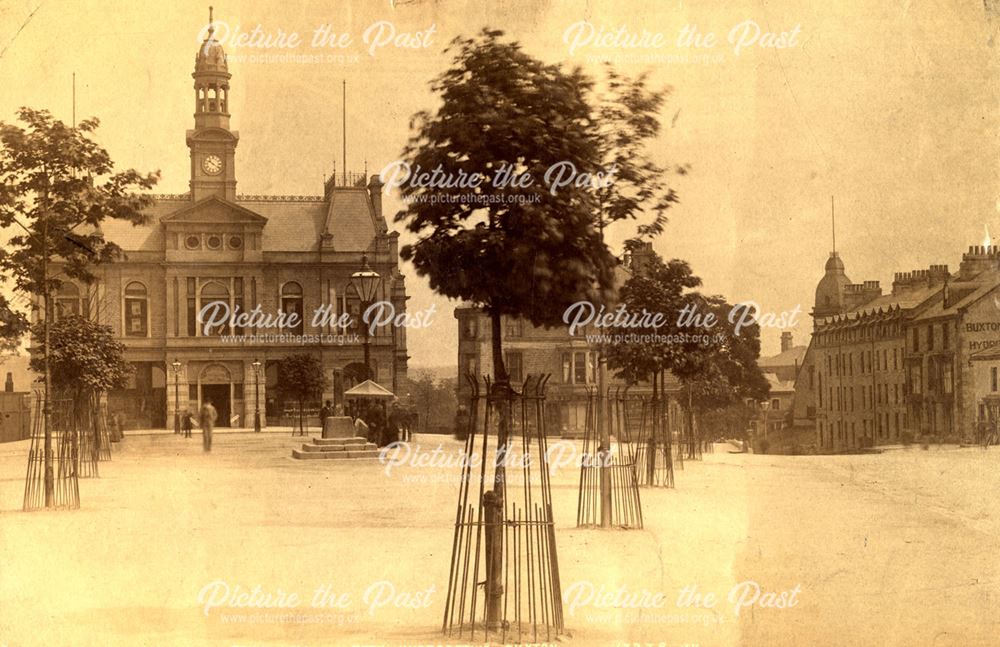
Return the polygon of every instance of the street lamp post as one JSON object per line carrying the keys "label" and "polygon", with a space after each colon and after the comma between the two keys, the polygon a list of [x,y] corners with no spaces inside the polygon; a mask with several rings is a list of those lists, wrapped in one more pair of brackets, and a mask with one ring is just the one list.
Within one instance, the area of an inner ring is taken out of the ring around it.
{"label": "street lamp post", "polygon": [[362,316],[360,321],[364,335],[363,339],[365,374],[365,379],[371,379],[369,339],[369,330],[363,319],[363,314],[373,301],[380,283],[380,275],[369,267],[366,254],[362,256],[362,268],[351,275],[351,283],[358,295],[361,302],[361,310]]}
{"label": "street lamp post", "polygon": [[179,394],[179,376],[181,368],[181,362],[176,358],[171,364],[175,378],[175,396],[174,407],[175,411],[174,420],[174,434],[180,434],[180,427]]}
{"label": "street lamp post", "polygon": [[258,433],[261,432],[261,423],[259,405],[259,375],[261,366],[261,362],[255,358],[252,364],[254,375],[255,397],[254,428],[254,432]]}

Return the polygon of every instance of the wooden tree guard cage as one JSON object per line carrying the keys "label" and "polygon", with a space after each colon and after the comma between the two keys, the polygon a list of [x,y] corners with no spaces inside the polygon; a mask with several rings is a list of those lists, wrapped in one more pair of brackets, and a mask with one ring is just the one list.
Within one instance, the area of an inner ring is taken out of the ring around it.
{"label": "wooden tree guard cage", "polygon": [[[460,490],[457,504],[449,578],[442,630],[446,635],[473,639],[479,634],[484,641],[497,640],[503,643],[549,641],[564,631],[563,613],[552,506],[546,430],[545,389],[549,376],[531,376],[518,388],[467,376],[472,391],[468,431],[465,446],[466,457],[478,455],[480,459],[463,461]],[[490,449],[490,435],[495,437],[496,451]],[[488,462],[495,471],[488,474]]]}
{"label": "wooden tree guard cage", "polygon": [[[636,473],[636,453],[628,423],[630,403],[639,403],[639,399],[623,397],[620,389],[616,390],[613,398],[609,389],[607,394],[608,412],[608,437],[615,440],[614,447],[602,448],[596,429],[597,409],[596,404],[597,392],[588,388],[588,401],[579,486],[577,527],[597,527],[605,525],[605,518],[610,527],[642,529],[643,525],[638,479]],[[604,513],[602,499],[602,480],[609,493],[609,511]]]}
{"label": "wooden tree guard cage", "polygon": [[[643,486],[674,488],[675,487],[672,436],[667,424],[667,400],[658,398],[643,398],[636,438],[635,458],[638,483]],[[681,443],[678,443],[678,457],[682,456]]]}
{"label": "wooden tree guard cage", "polygon": [[44,395],[36,392],[31,442],[29,451],[23,505],[23,511],[47,509],[78,509],[80,504],[78,483],[80,462],[79,458],[78,425],[74,415],[73,400],[54,400],[49,402],[50,416],[53,483],[51,498],[47,498],[45,490],[44,421]]}

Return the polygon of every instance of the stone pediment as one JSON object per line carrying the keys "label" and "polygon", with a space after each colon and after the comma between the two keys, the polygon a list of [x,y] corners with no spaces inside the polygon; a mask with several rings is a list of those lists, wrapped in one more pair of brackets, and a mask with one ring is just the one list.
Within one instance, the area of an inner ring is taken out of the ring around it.
{"label": "stone pediment", "polygon": [[165,225],[194,223],[207,224],[248,224],[262,226],[267,223],[267,218],[251,210],[217,196],[210,196],[165,216],[161,220]]}

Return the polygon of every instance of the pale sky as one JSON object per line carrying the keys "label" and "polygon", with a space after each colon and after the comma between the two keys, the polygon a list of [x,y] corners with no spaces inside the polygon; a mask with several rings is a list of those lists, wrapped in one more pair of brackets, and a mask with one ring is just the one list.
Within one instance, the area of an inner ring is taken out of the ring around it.
{"label": "pale sky", "polygon": [[[720,2],[712,1],[516,2],[383,0],[367,2],[215,2],[215,17],[235,31],[298,34],[302,43],[291,49],[256,49],[225,43],[233,76],[230,103],[234,129],[240,132],[236,169],[239,193],[318,194],[335,158],[341,168],[341,80],[347,80],[348,169],[375,172],[400,156],[412,113],[435,105],[427,83],[450,62],[441,51],[455,35],[472,35],[484,26],[503,29],[537,58],[599,70],[595,57],[612,57],[627,74],[649,69],[655,84],[674,88],[663,115],[664,133],[654,152],[662,162],[690,164],[691,174],[674,182],[682,200],[655,247],[662,256],[686,258],[710,291],[734,300],[753,299],[768,311],[809,310],[830,246],[830,195],[836,195],[837,245],[852,281],[879,280],[887,293],[894,273],[946,262],[954,271],[968,245],[983,243],[984,225],[1000,236],[997,57],[988,40],[995,31],[980,0],[889,2]],[[71,115],[71,74],[77,73],[77,116],[101,118],[98,138],[120,166],[163,171],[159,192],[186,192],[190,162],[183,135],[193,125],[191,69],[209,3],[180,1],[162,5],[103,2],[0,1],[0,120],[11,121],[18,105],[47,108],[68,122]],[[409,332],[411,367],[454,364],[457,338],[450,305],[432,293],[424,280],[404,265],[412,310],[439,303],[434,328]],[[593,40],[570,53],[566,30],[582,20],[597,30],[662,37],[660,48],[596,48]],[[750,20],[764,32],[785,32],[786,49],[747,46],[738,53],[726,38],[735,26]],[[370,55],[363,34],[380,20],[421,47],[383,46]],[[318,50],[309,41],[323,24],[351,39],[345,48]],[[676,39],[686,24],[717,37],[714,47],[680,48]],[[253,62],[240,56],[333,54],[323,62]],[[764,330],[764,354],[776,352],[779,330]],[[798,343],[806,343],[812,321],[804,315],[794,332]],[[401,205],[395,197],[384,202],[389,219]]]}

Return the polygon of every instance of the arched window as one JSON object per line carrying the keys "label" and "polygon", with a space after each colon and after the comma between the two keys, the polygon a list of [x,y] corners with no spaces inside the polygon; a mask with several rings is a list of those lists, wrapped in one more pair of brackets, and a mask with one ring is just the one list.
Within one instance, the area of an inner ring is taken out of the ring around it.
{"label": "arched window", "polygon": [[[205,322],[200,320],[200,316],[207,306],[214,303],[220,303],[219,312],[224,315],[231,306],[230,301],[230,293],[228,287],[216,281],[210,281],[203,285],[200,293],[199,318],[199,330],[201,330]],[[215,326],[208,331],[208,335],[220,335],[227,334],[228,329],[228,325],[224,323]],[[208,310],[205,314],[206,321],[212,318],[212,310]]]}
{"label": "arched window", "polygon": [[285,331],[295,334],[302,334],[304,330],[303,293],[300,283],[292,281],[284,284],[281,289],[281,308],[282,312],[289,316],[293,314],[297,315],[297,320],[294,325],[285,327]]}
{"label": "arched window", "polygon": [[57,320],[67,316],[80,315],[82,311],[80,290],[76,285],[70,282],[63,282],[60,286],[55,295],[54,302],[54,319]]}
{"label": "arched window", "polygon": [[147,289],[142,283],[132,282],[126,285],[124,293],[124,315],[125,335],[132,337],[148,337],[148,306]]}

